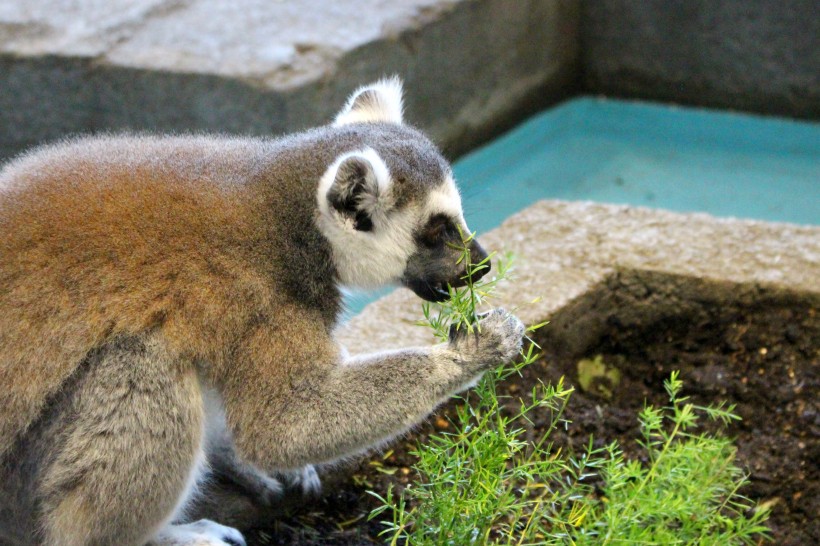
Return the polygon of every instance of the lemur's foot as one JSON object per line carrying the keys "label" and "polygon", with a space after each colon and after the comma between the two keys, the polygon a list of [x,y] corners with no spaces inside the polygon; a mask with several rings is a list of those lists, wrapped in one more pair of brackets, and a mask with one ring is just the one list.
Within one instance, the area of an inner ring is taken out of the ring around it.
{"label": "lemur's foot", "polygon": [[247,546],[242,534],[236,529],[218,524],[210,520],[203,519],[192,523],[179,525],[170,525],[161,531],[153,541],[148,544],[151,546]]}
{"label": "lemur's foot", "polygon": [[502,308],[498,308],[480,316],[478,325],[471,334],[464,328],[457,330],[451,327],[450,334],[450,344],[460,355],[463,359],[463,364],[478,371],[482,371],[509,362],[515,358],[521,350],[525,331],[525,326],[519,319]]}

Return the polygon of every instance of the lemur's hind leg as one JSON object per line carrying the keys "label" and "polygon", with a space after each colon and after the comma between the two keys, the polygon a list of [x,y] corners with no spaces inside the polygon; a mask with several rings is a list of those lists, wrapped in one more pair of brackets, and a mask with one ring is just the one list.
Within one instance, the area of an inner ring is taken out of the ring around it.
{"label": "lemur's hind leg", "polygon": [[38,478],[43,543],[53,546],[102,545],[184,544],[206,546],[244,545],[244,540],[238,531],[209,522],[180,526],[170,525],[195,487],[200,468],[203,464],[204,409],[201,390],[195,369],[170,355],[159,337],[119,338],[96,351],[83,366],[83,375],[61,402],[63,406],[55,416],[52,442]]}

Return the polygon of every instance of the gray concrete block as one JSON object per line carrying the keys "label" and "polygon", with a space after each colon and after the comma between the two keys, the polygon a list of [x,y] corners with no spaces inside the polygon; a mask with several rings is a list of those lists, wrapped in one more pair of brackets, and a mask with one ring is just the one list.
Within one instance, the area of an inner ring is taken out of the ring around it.
{"label": "gray concrete block", "polygon": [[373,0],[330,2],[319,0],[292,2],[265,0],[83,0],[79,2],[25,1],[0,3],[0,159],[31,145],[70,134],[111,130],[212,131],[259,135],[282,134],[329,121],[353,89],[385,75],[398,74],[406,81],[407,119],[429,132],[452,155],[463,152],[573,89],[576,80],[578,3],[573,0],[405,0],[396,3]]}
{"label": "gray concrete block", "polygon": [[820,118],[820,20],[817,1],[811,0],[605,0],[582,0],[581,44],[584,85],[593,93],[651,99],[809,118]]}

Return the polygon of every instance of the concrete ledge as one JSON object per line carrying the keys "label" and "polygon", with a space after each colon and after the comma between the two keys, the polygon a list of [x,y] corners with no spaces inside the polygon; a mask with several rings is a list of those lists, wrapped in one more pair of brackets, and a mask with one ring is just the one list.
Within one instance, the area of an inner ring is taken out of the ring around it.
{"label": "concrete ledge", "polygon": [[107,130],[210,131],[265,135],[289,132],[328,122],[354,88],[385,75],[398,74],[406,81],[407,118],[433,136],[451,155],[461,153],[569,92],[576,80],[579,4],[574,0],[410,0],[392,3],[375,0],[352,2],[246,0],[212,2],[205,0],[110,0],[106,2],[53,3],[48,0],[31,0],[0,5],[0,159],[29,146],[71,133]]}
{"label": "concrete ledge", "polygon": [[[677,214],[668,211],[578,202],[541,201],[508,219],[502,226],[480,237],[485,247],[499,251],[511,251],[517,256],[515,280],[500,292],[496,304],[516,311],[527,324],[549,319],[553,322],[547,328],[558,346],[551,349],[579,352],[597,337],[611,319],[625,325],[672,316],[705,302],[753,302],[799,298],[820,304],[820,227],[715,218],[704,214]],[[400,290],[370,305],[338,331],[338,339],[353,353],[430,343],[428,329],[412,325],[421,317],[420,300],[408,290]],[[530,304],[538,296],[541,301]]]}

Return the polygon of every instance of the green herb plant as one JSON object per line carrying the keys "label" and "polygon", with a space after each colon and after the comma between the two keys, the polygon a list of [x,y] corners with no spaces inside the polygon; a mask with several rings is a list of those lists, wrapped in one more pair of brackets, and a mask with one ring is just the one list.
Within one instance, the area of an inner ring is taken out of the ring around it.
{"label": "green herb plant", "polygon": [[[497,394],[497,385],[539,359],[538,346],[530,340],[517,363],[499,363],[499,369],[487,373],[455,413],[451,431],[434,435],[416,449],[415,481],[398,493],[391,488],[383,495],[371,492],[381,503],[369,516],[382,521],[386,543],[419,546],[504,544],[509,545],[578,544],[755,544],[766,535],[766,510],[755,510],[752,503],[737,492],[746,479],[734,462],[735,449],[728,439],[693,433],[700,415],[727,422],[736,419],[731,407],[693,405],[680,396],[681,383],[676,372],[665,384],[671,404],[664,408],[646,407],[639,416],[643,436],[639,441],[649,463],[627,460],[617,443],[594,449],[592,438],[582,454],[565,453],[550,442],[551,433],[570,424],[562,417],[573,389],[560,380],[555,386],[541,382],[517,402]],[[461,258],[468,272],[463,289],[450,288],[449,302],[423,305],[424,321],[440,339],[447,340],[450,328],[480,329],[479,311],[498,285],[510,276],[512,259],[508,256],[498,261],[495,277],[473,281],[474,274],[488,267],[491,257],[477,264],[470,263],[470,235],[462,237]],[[534,427],[534,416],[547,416],[547,426]],[[528,327],[528,333],[542,327],[544,323]]]}

